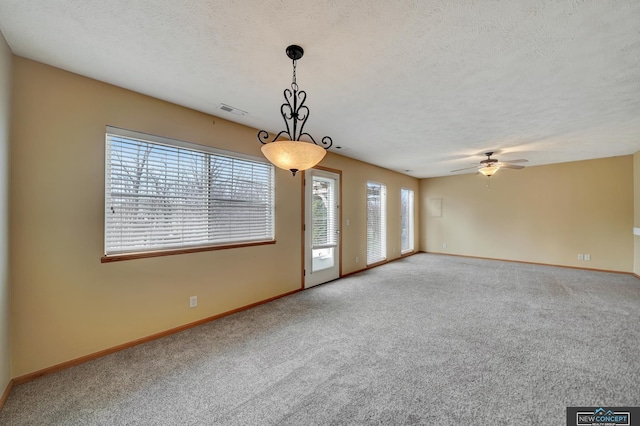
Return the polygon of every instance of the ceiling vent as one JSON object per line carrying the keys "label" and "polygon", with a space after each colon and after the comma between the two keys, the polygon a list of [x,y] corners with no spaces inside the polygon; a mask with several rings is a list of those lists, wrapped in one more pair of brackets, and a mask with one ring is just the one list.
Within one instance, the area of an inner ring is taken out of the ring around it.
{"label": "ceiling vent", "polygon": [[218,106],[219,109],[236,115],[240,115],[243,116],[248,114],[248,112],[239,109],[222,103]]}

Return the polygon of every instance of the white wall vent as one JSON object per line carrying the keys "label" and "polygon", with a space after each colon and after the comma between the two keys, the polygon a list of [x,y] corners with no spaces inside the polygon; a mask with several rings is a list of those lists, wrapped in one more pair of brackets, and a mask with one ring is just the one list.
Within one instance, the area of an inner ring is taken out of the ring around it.
{"label": "white wall vent", "polygon": [[239,109],[222,103],[217,107],[221,110],[237,115],[246,115],[249,113],[247,112]]}

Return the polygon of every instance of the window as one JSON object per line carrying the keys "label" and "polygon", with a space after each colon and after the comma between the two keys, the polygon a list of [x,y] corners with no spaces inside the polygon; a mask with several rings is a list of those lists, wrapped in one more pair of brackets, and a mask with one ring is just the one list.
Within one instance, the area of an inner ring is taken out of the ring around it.
{"label": "window", "polygon": [[107,127],[106,140],[105,215],[105,256],[171,250],[180,250],[215,246],[274,241],[274,167],[264,160],[211,148],[110,127]]}
{"label": "window", "polygon": [[312,190],[312,206],[311,219],[312,225],[311,229],[312,235],[312,252],[311,256],[312,264],[311,273],[335,267],[335,251],[338,245],[338,234],[337,229],[338,219],[337,209],[338,203],[336,199],[337,192],[336,187],[337,179],[316,175],[320,172],[316,170],[311,174]]}
{"label": "window", "polygon": [[367,263],[368,265],[382,261],[386,259],[386,186],[382,184],[371,182],[367,182]]}
{"label": "window", "polygon": [[403,254],[414,251],[414,191],[402,188],[401,191],[401,253]]}

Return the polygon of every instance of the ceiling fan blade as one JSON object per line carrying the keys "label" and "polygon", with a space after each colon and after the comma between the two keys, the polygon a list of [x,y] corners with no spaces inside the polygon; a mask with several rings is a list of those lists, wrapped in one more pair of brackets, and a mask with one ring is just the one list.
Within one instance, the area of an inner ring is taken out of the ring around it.
{"label": "ceiling fan blade", "polygon": [[477,169],[477,166],[473,166],[475,167],[469,167],[460,169],[452,170],[451,173],[465,170]]}
{"label": "ceiling fan blade", "polygon": [[519,163],[528,162],[528,160],[524,159],[518,159],[514,160],[501,160],[501,162],[506,163]]}
{"label": "ceiling fan blade", "polygon": [[524,166],[516,165],[507,164],[503,164],[502,163],[501,168],[514,169],[521,169],[525,168]]}

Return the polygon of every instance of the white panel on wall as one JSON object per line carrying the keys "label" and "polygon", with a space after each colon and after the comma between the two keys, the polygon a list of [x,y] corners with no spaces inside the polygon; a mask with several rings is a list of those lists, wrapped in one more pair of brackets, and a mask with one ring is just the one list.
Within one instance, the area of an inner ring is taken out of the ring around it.
{"label": "white panel on wall", "polygon": [[442,215],[442,199],[440,198],[435,198],[433,199],[429,199],[428,206],[429,216],[434,217],[441,217]]}

